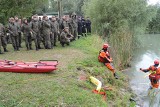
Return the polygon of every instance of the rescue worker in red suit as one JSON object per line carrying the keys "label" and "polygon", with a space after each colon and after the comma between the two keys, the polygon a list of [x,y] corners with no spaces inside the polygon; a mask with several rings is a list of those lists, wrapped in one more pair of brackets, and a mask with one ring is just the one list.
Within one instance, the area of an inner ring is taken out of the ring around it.
{"label": "rescue worker in red suit", "polygon": [[98,58],[99,62],[100,62],[104,63],[107,68],[111,71],[112,71],[113,75],[117,80],[118,78],[118,76],[117,76],[114,68],[112,63],[113,61],[111,57],[110,58],[110,54],[108,50],[109,46],[108,44],[104,44],[102,50],[100,50]]}
{"label": "rescue worker in red suit", "polygon": [[154,61],[154,65],[150,66],[148,69],[144,69],[140,68],[140,70],[146,73],[148,72],[152,72],[151,73],[149,76],[149,80],[150,78],[151,85],[150,89],[157,88],[159,87],[160,71],[160,68],[158,68],[159,64],[159,62],[160,61],[156,60]]}

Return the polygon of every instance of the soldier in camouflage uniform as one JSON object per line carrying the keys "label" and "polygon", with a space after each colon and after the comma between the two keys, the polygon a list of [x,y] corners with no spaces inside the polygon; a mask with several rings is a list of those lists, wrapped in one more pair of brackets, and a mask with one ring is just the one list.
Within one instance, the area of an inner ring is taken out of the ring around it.
{"label": "soldier in camouflage uniform", "polygon": [[21,29],[23,33],[25,38],[25,42],[27,50],[30,50],[28,49],[32,50],[32,43],[31,30],[32,32],[30,24],[28,23],[26,18],[24,18],[23,21],[22,28]]}
{"label": "soldier in camouflage uniform", "polygon": [[65,27],[60,36],[60,42],[63,48],[65,44],[70,45],[70,41],[74,38],[73,37],[70,33],[69,35],[69,28],[67,27]]}
{"label": "soldier in camouflage uniform", "polygon": [[57,21],[56,22],[56,17],[54,16],[52,16],[51,23],[51,33],[52,31],[51,38],[51,46],[53,49],[53,46],[56,46],[57,39],[59,31],[59,25]]}
{"label": "soldier in camouflage uniform", "polygon": [[4,52],[8,52],[7,48],[6,50],[7,42],[5,36],[6,31],[5,33],[5,26],[4,28],[3,24],[0,23],[0,54],[2,54],[1,46],[3,46]]}
{"label": "soldier in camouflage uniform", "polygon": [[[40,35],[40,43],[44,43],[43,44],[45,48],[45,42],[43,34],[42,23],[44,19],[43,17],[42,20],[40,16],[39,18],[39,27],[40,33],[39,31]],[[41,46],[40,48],[42,49]]]}
{"label": "soldier in camouflage uniform", "polygon": [[38,16],[36,14],[35,16],[34,14],[33,19],[30,24],[31,26],[32,32],[33,34],[33,38],[35,43],[36,50],[37,50],[41,49],[40,44],[40,29],[39,31],[40,27],[40,24],[38,20]]}
{"label": "soldier in camouflage uniform", "polygon": [[47,49],[51,49],[51,41],[50,37],[51,33],[51,24],[47,16],[45,14],[44,19],[42,23],[42,33],[44,37],[45,45],[46,50]]}
{"label": "soldier in camouflage uniform", "polygon": [[76,40],[77,36],[77,32],[78,26],[77,22],[76,15],[74,12],[71,17],[72,17],[70,22],[71,28],[71,33],[74,37],[73,40]]}
{"label": "soldier in camouflage uniform", "polygon": [[19,19],[16,15],[15,17],[15,23],[18,29],[18,37],[17,35],[18,39],[19,43],[18,41],[19,44],[17,45],[21,48],[23,47],[21,45],[22,41],[21,28],[21,21],[20,23],[21,19]]}
{"label": "soldier in camouflage uniform", "polygon": [[66,27],[70,28],[69,27],[69,20],[67,16],[63,16],[61,24],[62,24],[61,27],[62,30]]}
{"label": "soldier in camouflage uniform", "polygon": [[15,51],[19,51],[19,45],[18,32],[18,28],[16,24],[15,25],[15,21],[14,18],[10,18],[10,22],[8,26],[8,30],[10,34],[12,42],[13,47]]}

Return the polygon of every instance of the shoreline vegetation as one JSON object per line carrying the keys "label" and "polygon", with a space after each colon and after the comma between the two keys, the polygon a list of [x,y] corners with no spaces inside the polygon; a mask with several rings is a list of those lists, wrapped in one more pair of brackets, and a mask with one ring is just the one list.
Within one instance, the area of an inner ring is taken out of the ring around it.
{"label": "shoreline vegetation", "polygon": [[121,70],[131,66],[130,64],[131,58],[132,60],[134,50],[140,45],[138,40],[137,35],[144,33],[150,21],[156,16],[157,10],[156,6],[147,6],[147,1],[143,0],[123,0],[119,1],[115,0],[116,1],[110,0],[100,0],[102,1],[96,0],[88,0],[83,7],[83,10],[86,16],[88,16],[91,18],[92,24],[94,30],[93,31],[97,32],[98,35],[101,35],[105,42],[108,42],[111,47],[111,54],[113,58],[115,61],[114,63],[116,67],[117,68]]}
{"label": "shoreline vegetation", "polygon": [[[155,27],[156,26],[155,22],[158,21],[159,17],[157,9],[158,6],[148,5],[146,0],[119,0],[121,1],[115,0],[87,0],[84,5],[83,8],[85,15],[90,17],[94,31],[103,38],[104,42],[108,42],[111,47],[110,49],[111,55],[114,61],[115,68],[119,70],[122,70],[131,67],[131,62],[134,55],[134,50],[140,46],[141,45],[139,41],[138,35],[143,34],[147,31],[150,32],[154,29],[155,31],[160,30]],[[127,84],[129,85],[128,81]],[[127,88],[130,89],[130,87]]]}

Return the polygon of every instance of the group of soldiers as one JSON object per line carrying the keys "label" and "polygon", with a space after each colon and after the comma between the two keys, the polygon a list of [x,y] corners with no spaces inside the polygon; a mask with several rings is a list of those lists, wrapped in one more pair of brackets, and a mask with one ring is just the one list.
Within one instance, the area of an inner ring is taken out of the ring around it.
{"label": "group of soldiers", "polygon": [[33,15],[30,21],[27,19],[26,18],[20,19],[17,16],[9,18],[9,21],[7,27],[4,27],[4,25],[0,23],[0,54],[2,54],[3,53],[1,48],[3,47],[4,51],[4,52],[8,52],[7,47],[8,42],[6,41],[10,40],[15,51],[19,51],[22,46],[21,46],[23,39],[25,42],[25,43],[27,50],[32,50],[32,43],[33,41],[35,45],[35,49],[37,50],[42,49],[42,43],[45,49],[53,49],[54,46],[57,46],[57,42],[60,41],[60,43],[63,47],[66,45],[70,45],[70,42],[74,41],[82,36],[87,36],[87,33],[91,34],[91,22],[88,17],[86,20],[82,17],[77,17],[75,13],[71,14],[73,15],[65,15],[60,19],[55,16],[53,16],[50,18],[49,19],[47,15],[44,15],[42,18],[37,15]]}

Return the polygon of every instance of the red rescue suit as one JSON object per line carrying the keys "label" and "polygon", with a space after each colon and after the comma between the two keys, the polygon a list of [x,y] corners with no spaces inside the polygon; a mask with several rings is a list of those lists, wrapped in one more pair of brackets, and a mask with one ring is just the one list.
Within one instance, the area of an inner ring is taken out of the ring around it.
{"label": "red rescue suit", "polygon": [[111,57],[110,56],[109,51],[105,51],[102,49],[99,53],[98,59],[100,63],[101,62],[104,63],[106,67],[114,73],[115,73],[115,70],[112,64],[112,60],[113,61]]}
{"label": "red rescue suit", "polygon": [[147,72],[151,71],[151,75],[150,73],[149,78],[150,79],[152,88],[159,88],[159,84],[160,74],[160,68],[158,68],[153,65],[151,66],[147,69],[143,69],[142,71]]}

